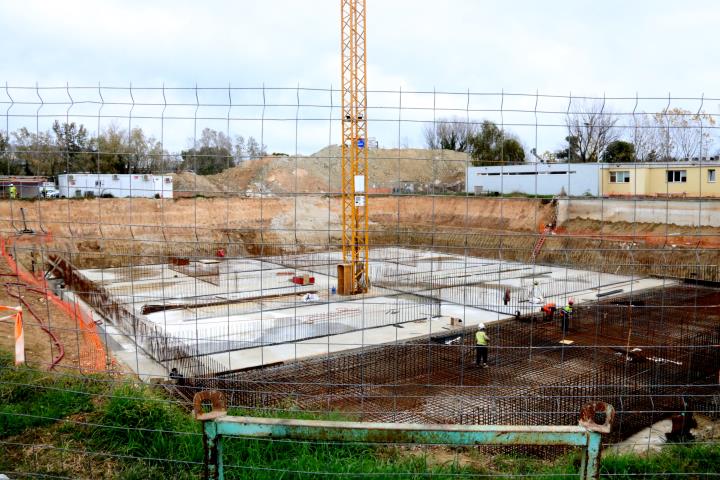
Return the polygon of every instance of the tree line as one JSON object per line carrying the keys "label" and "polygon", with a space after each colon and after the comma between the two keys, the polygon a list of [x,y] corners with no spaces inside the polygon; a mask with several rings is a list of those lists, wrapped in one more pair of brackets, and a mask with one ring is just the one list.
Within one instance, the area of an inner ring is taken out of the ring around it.
{"label": "tree line", "polygon": [[[712,116],[704,112],[693,112],[679,108],[667,108],[657,113],[634,113],[624,118],[626,125],[621,125],[619,116],[598,103],[586,102],[578,105],[565,119],[567,131],[564,141],[565,145],[556,151],[546,151],[540,155],[532,148],[531,153],[537,160],[547,162],[591,163],[598,162],[614,163],[683,161],[709,157],[713,141],[711,131],[716,122]],[[486,120],[479,123],[453,118],[445,118],[426,126],[424,133],[426,146],[432,149],[447,149],[470,153],[473,165],[508,165],[524,163],[527,159],[525,151],[517,136]]]}
{"label": "tree line", "polygon": [[193,146],[176,153],[171,153],[164,149],[161,142],[138,127],[126,130],[113,123],[95,136],[89,134],[85,126],[80,124],[55,121],[49,131],[33,132],[24,127],[10,133],[0,131],[0,174],[21,175],[54,176],[63,173],[91,172],[117,174],[165,172],[191,170],[204,175],[218,173],[225,169],[238,165],[244,161],[266,155],[265,147],[251,136],[246,139],[239,135],[232,138],[224,133],[205,127],[197,140],[189,139],[187,143]]}
{"label": "tree line", "polygon": [[427,148],[450,150],[470,153],[473,165],[521,164],[525,162],[525,150],[518,137],[500,128],[493,122],[486,120],[479,124],[456,118],[443,119],[426,126],[424,135]]}

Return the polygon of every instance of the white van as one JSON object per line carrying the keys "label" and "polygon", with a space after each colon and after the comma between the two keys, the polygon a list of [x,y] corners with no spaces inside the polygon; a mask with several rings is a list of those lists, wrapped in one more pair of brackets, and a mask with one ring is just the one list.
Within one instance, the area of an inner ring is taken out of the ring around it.
{"label": "white van", "polygon": [[60,192],[57,188],[54,182],[43,182],[43,183],[40,189],[40,194],[41,198],[60,198]]}

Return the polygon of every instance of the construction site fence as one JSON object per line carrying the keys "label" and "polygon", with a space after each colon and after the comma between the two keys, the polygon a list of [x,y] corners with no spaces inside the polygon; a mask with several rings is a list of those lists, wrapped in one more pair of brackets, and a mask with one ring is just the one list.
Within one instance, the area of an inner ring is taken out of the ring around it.
{"label": "construction site fence", "polygon": [[51,302],[66,315],[74,320],[79,336],[78,343],[79,365],[81,369],[87,372],[97,372],[106,371],[109,367],[109,356],[105,346],[100,338],[96,323],[90,312],[85,311],[75,302],[70,302],[62,299],[53,292],[45,278],[41,269],[37,275],[27,271],[15,258],[13,241],[18,239],[0,237],[0,252],[13,273],[15,273],[20,281],[43,292],[47,300]]}

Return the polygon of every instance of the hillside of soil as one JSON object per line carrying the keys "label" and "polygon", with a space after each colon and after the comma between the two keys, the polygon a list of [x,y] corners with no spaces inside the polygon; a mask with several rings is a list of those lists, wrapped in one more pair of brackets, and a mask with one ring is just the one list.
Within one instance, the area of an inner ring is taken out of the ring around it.
{"label": "hillside of soil", "polygon": [[[341,167],[341,148],[333,144],[309,156],[271,156],[249,161],[215,175],[203,176],[188,172],[174,174],[174,188],[176,196],[220,196],[229,192],[251,194],[262,193],[319,193],[336,192],[340,191]],[[464,173],[470,159],[466,153],[445,150],[405,149],[370,149],[368,153],[368,164],[370,189],[389,189],[401,182],[411,182],[426,190],[433,185],[454,185],[464,183]]]}

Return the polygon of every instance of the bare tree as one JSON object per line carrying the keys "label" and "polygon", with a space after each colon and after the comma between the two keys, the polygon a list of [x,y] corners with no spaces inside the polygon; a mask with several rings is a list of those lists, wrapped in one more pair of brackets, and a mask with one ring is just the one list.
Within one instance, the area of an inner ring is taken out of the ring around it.
{"label": "bare tree", "polygon": [[659,160],[661,156],[661,138],[662,133],[653,116],[643,112],[638,114],[633,115],[630,137],[635,149],[635,154],[639,162],[646,162]]}
{"label": "bare tree", "polygon": [[619,138],[619,130],[616,126],[617,118],[603,103],[584,101],[573,102],[572,112],[567,115],[566,120],[568,131],[568,142],[570,146],[568,153],[568,160],[580,163],[593,163],[599,161],[607,145]]}
{"label": "bare tree", "polygon": [[632,141],[640,161],[659,161],[688,160],[709,156],[713,141],[711,132],[716,122],[712,116],[704,112],[694,113],[681,108],[666,109],[654,114],[643,113],[633,116],[632,135]]}
{"label": "bare tree", "polygon": [[654,115],[654,121],[658,127],[657,146],[665,159],[688,160],[695,158],[702,158],[708,156],[712,145],[713,139],[710,133],[715,124],[714,118],[705,112],[693,113],[688,110],[678,108],[664,109],[664,110]]}
{"label": "bare tree", "polygon": [[472,138],[478,133],[478,126],[458,117],[452,118],[444,118],[427,125],[424,130],[424,135],[427,148],[435,150],[452,150],[465,152],[469,150]]}

